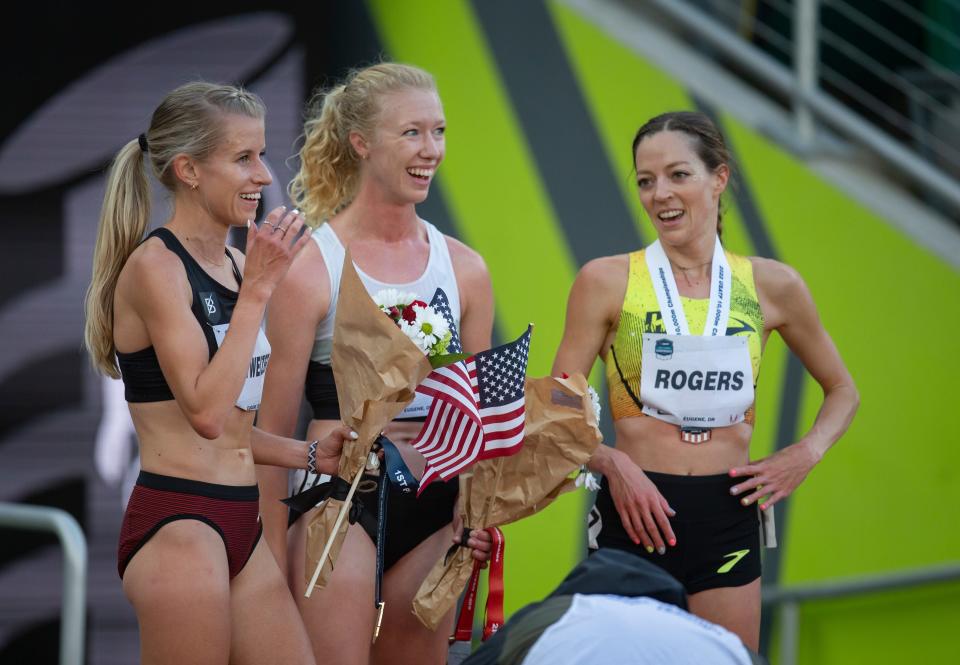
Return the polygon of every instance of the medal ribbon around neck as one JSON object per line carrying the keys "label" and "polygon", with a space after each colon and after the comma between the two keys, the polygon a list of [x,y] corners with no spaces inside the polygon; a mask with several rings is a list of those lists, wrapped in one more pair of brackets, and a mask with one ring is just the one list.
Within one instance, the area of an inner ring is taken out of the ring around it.
{"label": "medal ribbon around neck", "polygon": [[[645,257],[660,308],[663,321],[667,334],[678,335],[691,335],[675,279],[667,256],[659,240],[646,248]],[[712,260],[709,307],[702,336],[724,336],[726,332],[730,309],[731,271],[719,238],[717,236]]]}

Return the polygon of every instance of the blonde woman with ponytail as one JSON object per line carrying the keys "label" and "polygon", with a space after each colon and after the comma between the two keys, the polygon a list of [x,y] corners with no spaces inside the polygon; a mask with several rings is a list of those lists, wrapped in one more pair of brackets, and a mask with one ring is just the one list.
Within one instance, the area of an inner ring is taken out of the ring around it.
{"label": "blonde woman with ponytail", "polygon": [[[122,380],[139,441],[142,470],[123,517],[117,567],[140,626],[141,664],[313,663],[308,640],[282,576],[260,535],[254,462],[333,471],[347,430],[335,427],[316,445],[268,435],[252,427],[271,350],[261,329],[266,304],[297,254],[309,240],[297,211],[273,210],[259,231],[253,223],[262,189],[272,181],[264,160],[264,108],[258,97],[242,89],[207,83],[189,83],[170,92],[154,112],[149,130],[120,149],[108,178],[86,306],[86,344],[97,371]],[[169,221],[146,237],[150,207],[147,161],[157,179],[169,190],[173,204]],[[246,256],[225,246],[230,227],[247,225]]]}
{"label": "blonde woman with ponytail", "polygon": [[[260,426],[283,437],[293,434],[304,390],[313,410],[308,436],[318,438],[338,425],[339,412],[330,361],[333,321],[345,250],[348,246],[359,274],[370,293],[394,287],[429,302],[438,286],[446,293],[466,351],[477,352],[490,346],[493,311],[492,287],[486,265],[477,253],[418,217],[415,205],[424,200],[445,153],[443,109],[432,77],[421,69],[399,64],[381,63],[350,74],[342,84],[316,95],[305,128],[300,170],[290,186],[291,196],[314,229],[311,241],[296,260],[271,301],[267,330],[274,352],[266,382]],[[266,536],[281,562],[289,555],[289,579],[319,660],[348,664],[385,663],[445,663],[453,613],[435,632],[427,631],[411,613],[411,600],[432,565],[459,537],[452,526],[458,483],[433,482],[418,498],[389,489],[383,597],[386,607],[379,639],[370,647],[374,624],[375,535],[358,523],[350,526],[329,586],[303,599],[305,530],[310,514],[293,523],[286,549],[286,514],[266,504],[262,506]],[[385,432],[405,456],[418,454],[408,445],[423,424],[414,417],[425,415],[428,404],[414,402]],[[275,500],[287,493],[287,474],[259,467],[263,496]],[[489,536],[474,530],[466,543],[481,561],[489,556]],[[373,513],[376,491],[360,496],[364,509]]]}

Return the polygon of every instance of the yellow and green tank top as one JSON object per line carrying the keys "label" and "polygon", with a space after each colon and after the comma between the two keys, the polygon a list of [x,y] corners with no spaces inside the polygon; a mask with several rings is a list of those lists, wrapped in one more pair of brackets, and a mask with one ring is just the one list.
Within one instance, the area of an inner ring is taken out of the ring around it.
{"label": "yellow and green tank top", "polygon": [[[642,333],[666,333],[657,298],[645,258],[645,249],[630,253],[628,283],[616,335],[605,360],[612,419],[643,415],[640,394],[642,359]],[[755,387],[759,373],[762,351],[763,316],[760,307],[753,275],[752,264],[748,258],[725,252],[732,274],[730,314],[726,334],[747,336]],[[691,334],[701,334],[705,324],[709,300],[680,297]],[[753,423],[753,407],[746,414],[747,422]]]}

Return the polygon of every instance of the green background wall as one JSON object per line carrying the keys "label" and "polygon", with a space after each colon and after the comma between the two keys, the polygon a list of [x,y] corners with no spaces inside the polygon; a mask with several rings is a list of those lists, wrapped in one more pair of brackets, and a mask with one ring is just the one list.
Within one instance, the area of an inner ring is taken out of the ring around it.
{"label": "green background wall", "polygon": [[[960,437],[949,419],[957,410],[956,381],[960,371],[956,342],[960,321],[960,274],[770,142],[719,108],[719,120],[738,159],[741,185],[753,198],[763,229],[777,257],[798,269],[810,287],[824,321],[858,383],[863,405],[850,431],[787,503],[780,532],[779,583],[787,585],[932,566],[960,559],[960,535],[954,514],[960,502]],[[497,329],[505,338],[519,332],[529,320],[536,324],[530,374],[547,374],[561,333],[567,292],[577,269],[575,239],[565,232],[517,115],[518,93],[508,91],[474,5],[466,1],[369,0],[368,5],[388,57],[422,66],[436,75],[448,120],[448,153],[438,181],[458,235],[485,256],[493,278],[497,305]],[[653,235],[631,186],[629,146],[635,129],[654,113],[697,106],[683,85],[613,40],[559,2],[547,2],[547,12],[590,114],[591,127],[569,127],[570,132],[595,131],[639,238]],[[959,584],[809,605],[802,609],[800,662],[940,662],[953,655],[954,627],[960,624]],[[541,514],[507,529],[507,605],[509,613],[545,595],[583,554],[583,514],[588,496],[571,494]],[[775,335],[767,346],[758,394],[758,419],[751,455],[761,457],[775,448],[780,424],[788,352]],[[757,252],[734,199],[729,197],[724,236],[727,246],[740,254]],[[811,426],[820,404],[820,388],[806,375],[799,386],[796,436]],[[606,219],[583,220],[591,233],[605,233]],[[578,154],[569,154],[570,182],[577,179]],[[537,58],[537,44],[530,43],[529,57]]]}

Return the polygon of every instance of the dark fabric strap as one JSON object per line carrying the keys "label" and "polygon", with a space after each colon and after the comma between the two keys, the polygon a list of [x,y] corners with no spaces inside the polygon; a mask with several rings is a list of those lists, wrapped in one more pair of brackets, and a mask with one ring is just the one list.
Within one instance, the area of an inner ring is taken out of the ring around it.
{"label": "dark fabric strap", "polygon": [[[338,476],[333,476],[330,481],[318,484],[304,491],[282,500],[283,503],[289,507],[288,526],[297,521],[301,516],[327,499],[345,500],[350,488],[350,484]],[[348,517],[350,524],[359,523],[369,533],[375,532],[376,526],[376,519],[355,496],[351,501]]]}
{"label": "dark fabric strap", "polygon": [[406,494],[417,491],[419,487],[419,482],[405,462],[395,444],[381,434],[376,441],[382,445],[384,453],[384,462],[386,474],[390,481],[397,489]]}
{"label": "dark fabric strap", "polygon": [[238,266],[235,260],[231,251],[225,248],[225,252],[232,265],[232,268],[235,279],[237,280],[238,286],[242,286],[242,275]]}
{"label": "dark fabric strap", "polygon": [[257,484],[240,486],[215,484],[196,480],[167,476],[141,470],[136,484],[146,488],[163,491],[167,491],[216,499],[234,501],[256,501],[260,497]]}
{"label": "dark fabric strap", "polygon": [[378,517],[376,545],[376,566],[374,607],[378,609],[382,602],[382,583],[384,571],[385,552],[387,532],[387,513],[390,482],[385,475],[381,475],[378,491]]}

